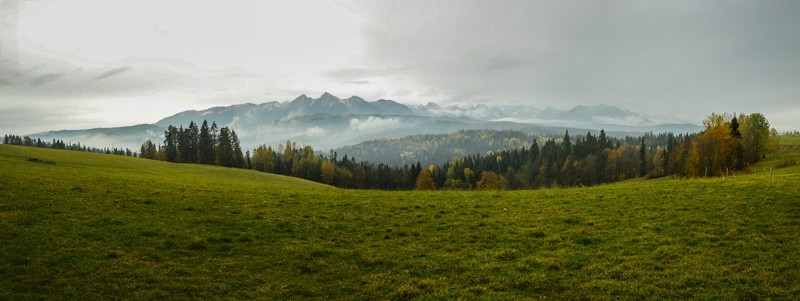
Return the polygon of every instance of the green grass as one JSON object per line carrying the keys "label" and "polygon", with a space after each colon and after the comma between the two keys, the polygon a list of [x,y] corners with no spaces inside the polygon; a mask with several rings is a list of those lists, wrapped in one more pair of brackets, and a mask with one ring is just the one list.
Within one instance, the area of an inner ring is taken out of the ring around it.
{"label": "green grass", "polygon": [[790,135],[781,135],[779,139],[781,145],[790,146],[800,146],[800,134],[792,134]]}
{"label": "green grass", "polygon": [[[800,299],[800,165],[775,170],[771,185],[768,172],[705,180],[659,180],[627,182],[591,188],[489,192],[394,192],[341,190],[300,180],[248,171],[193,165],[182,165],[115,156],[0,145],[0,299],[455,299],[513,299],[545,297],[559,299],[727,299]],[[54,164],[28,161],[31,156]]]}

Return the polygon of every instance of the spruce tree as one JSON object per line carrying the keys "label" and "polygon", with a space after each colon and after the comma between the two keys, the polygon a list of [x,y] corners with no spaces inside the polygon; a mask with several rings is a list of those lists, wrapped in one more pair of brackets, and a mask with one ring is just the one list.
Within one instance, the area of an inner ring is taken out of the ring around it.
{"label": "spruce tree", "polygon": [[235,131],[236,130],[231,130],[230,136],[232,151],[232,156],[231,160],[234,167],[245,167],[244,156],[243,158],[242,150],[240,146],[240,141]]}
{"label": "spruce tree", "polygon": [[165,132],[164,148],[165,152],[165,157],[166,161],[171,162],[176,162],[178,158],[178,129],[171,124]]}
{"label": "spruce tree", "polygon": [[214,145],[214,141],[211,130],[206,120],[204,120],[201,127],[199,131],[198,145],[199,155],[199,164],[214,164],[215,160]]}
{"label": "spruce tree", "polygon": [[187,144],[185,148],[186,153],[184,157],[185,162],[192,163],[199,163],[199,130],[196,124],[192,121],[189,126],[185,131],[186,141]]}
{"label": "spruce tree", "polygon": [[639,172],[640,176],[642,176],[646,175],[647,171],[646,158],[646,147],[644,137],[642,137],[641,142],[639,153]]}
{"label": "spruce tree", "polygon": [[187,148],[189,144],[188,139],[187,131],[183,129],[182,124],[178,129],[178,157],[179,157],[178,161],[183,163],[187,163],[189,162],[187,158],[190,152]]}
{"label": "spruce tree", "polygon": [[217,165],[231,167],[235,166],[235,163],[233,159],[233,147],[231,143],[230,130],[226,127],[222,127],[219,131],[219,133],[216,152],[217,156]]}
{"label": "spruce tree", "polygon": [[739,129],[739,127],[738,118],[737,118],[734,113],[734,117],[731,119],[730,128],[730,136],[733,138],[738,139],[742,137],[742,135]]}

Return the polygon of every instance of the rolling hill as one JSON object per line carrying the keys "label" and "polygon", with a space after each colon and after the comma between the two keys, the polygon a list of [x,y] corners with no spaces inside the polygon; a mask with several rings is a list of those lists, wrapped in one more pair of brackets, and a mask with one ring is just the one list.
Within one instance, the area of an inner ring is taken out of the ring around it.
{"label": "rolling hill", "polygon": [[793,299],[800,295],[800,256],[800,165],[774,170],[771,185],[768,172],[704,180],[636,180],[590,188],[489,192],[447,191],[425,192],[346,191],[300,180],[249,171],[197,165],[183,165],[118,156],[0,145],[0,270],[0,299],[483,299],[487,300],[532,298],[565,299],[756,299],[760,298]]}

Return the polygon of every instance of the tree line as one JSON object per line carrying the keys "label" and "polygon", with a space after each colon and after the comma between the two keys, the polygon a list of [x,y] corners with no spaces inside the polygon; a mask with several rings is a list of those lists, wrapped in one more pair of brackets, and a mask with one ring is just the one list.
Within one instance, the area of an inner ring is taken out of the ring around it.
{"label": "tree line", "polygon": [[251,152],[242,153],[235,131],[224,128],[218,130],[214,122],[209,128],[205,120],[199,130],[193,121],[187,129],[171,127],[165,132],[165,142],[159,148],[148,140],[142,147],[141,156],[175,162],[199,163],[252,169],[258,171],[286,175],[346,188],[394,190],[427,189],[531,189],[555,187],[593,186],[643,176],[653,178],[671,175],[679,177],[707,177],[742,171],[777,148],[777,133],[762,114],[739,115],[711,113],[703,122],[705,130],[698,134],[649,133],[638,137],[629,136],[622,139],[608,138],[603,130],[596,136],[590,132],[572,138],[567,130],[563,137],[547,139],[540,146],[537,138],[532,141],[530,147],[457,157],[447,162],[422,166],[419,162],[398,166],[360,161],[346,155],[340,158],[336,151],[326,155],[317,154],[311,146],[300,146],[290,141],[276,147],[261,145]]}
{"label": "tree line", "polygon": [[360,161],[346,155],[342,157],[332,151],[327,155],[318,154],[311,146],[299,146],[294,142],[289,141],[274,148],[265,144],[243,154],[238,136],[234,130],[204,121],[200,127],[192,121],[187,128],[170,126],[164,131],[164,141],[157,145],[149,140],[143,143],[138,154],[128,149],[92,148],[55,139],[51,142],[13,135],[5,135],[2,143],[123,155],[181,163],[207,164],[247,169],[296,177],[344,188],[394,190],[429,189],[532,189],[554,187],[591,186],[644,176],[652,178],[667,176],[686,177],[699,177],[720,176],[744,170],[778,148],[778,133],[761,113],[748,114],[711,113],[703,122],[705,129],[699,134],[648,133],[642,136],[629,136],[622,139],[608,138],[602,129],[597,136],[590,132],[573,137],[567,131],[563,137],[540,140],[534,137],[520,148],[457,157],[443,163],[424,166],[419,162],[398,166]]}
{"label": "tree line", "polygon": [[235,131],[225,127],[219,128],[214,121],[210,126],[205,119],[200,127],[192,121],[187,128],[170,126],[165,130],[163,144],[158,146],[150,140],[145,141],[140,148],[141,158],[156,159],[171,162],[204,164],[243,168],[250,168],[250,159],[249,151],[243,154],[238,136]]}
{"label": "tree line", "polygon": [[26,146],[44,148],[79,151],[88,152],[109,154],[133,157],[139,157],[138,153],[127,148],[124,149],[120,148],[110,148],[106,147],[104,148],[90,147],[83,145],[79,142],[75,143],[69,142],[65,142],[62,140],[54,139],[51,141],[44,141],[39,138],[32,138],[28,136],[21,136],[10,134],[5,134],[3,140],[3,144]]}

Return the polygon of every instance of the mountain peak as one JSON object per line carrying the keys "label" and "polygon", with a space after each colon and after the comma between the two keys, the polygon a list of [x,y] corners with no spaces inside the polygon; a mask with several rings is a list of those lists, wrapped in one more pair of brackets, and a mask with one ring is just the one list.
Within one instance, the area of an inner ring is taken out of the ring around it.
{"label": "mountain peak", "polygon": [[310,99],[306,94],[302,94],[290,102],[301,102],[310,100]]}
{"label": "mountain peak", "polygon": [[353,96],[349,97],[351,98],[344,99],[350,102],[365,102],[367,101],[358,96],[353,95]]}
{"label": "mountain peak", "polygon": [[443,108],[433,102],[428,102],[425,106],[426,108],[434,110],[439,110]]}
{"label": "mountain peak", "polygon": [[331,98],[339,100],[340,98],[337,97],[333,95],[328,92],[324,92],[318,99],[326,99]]}

